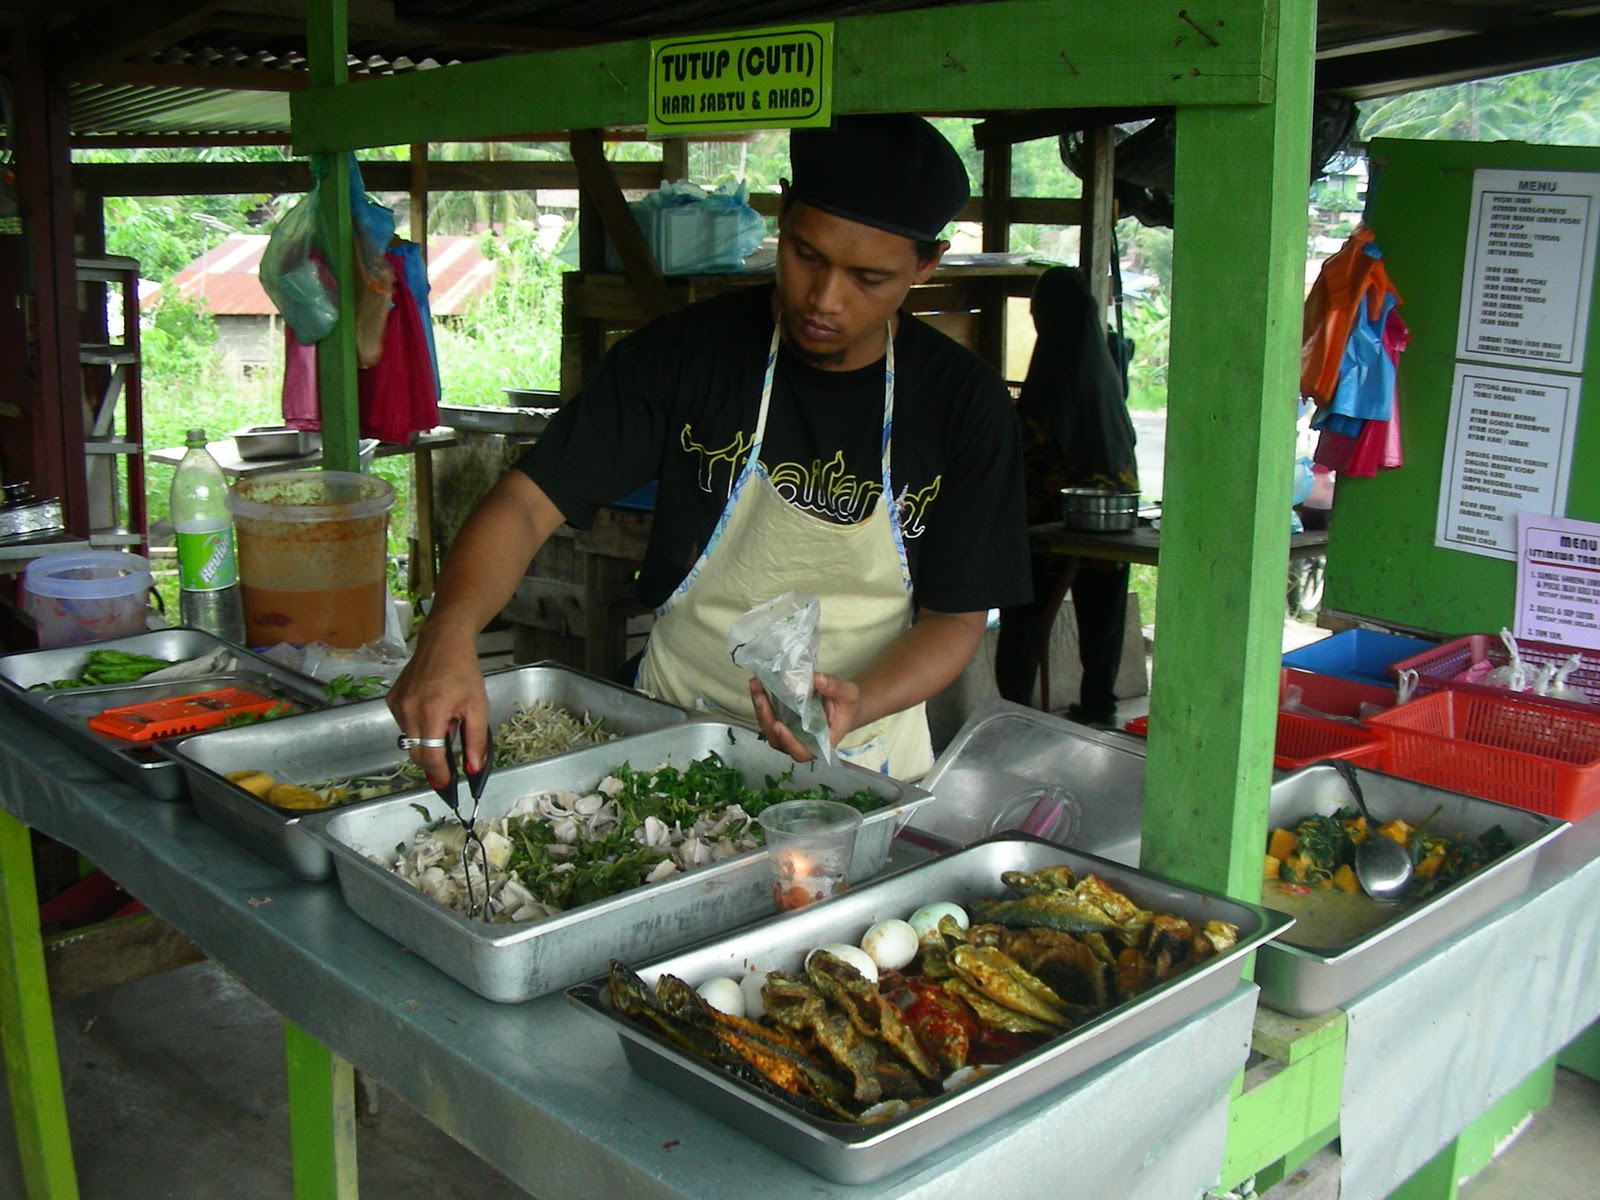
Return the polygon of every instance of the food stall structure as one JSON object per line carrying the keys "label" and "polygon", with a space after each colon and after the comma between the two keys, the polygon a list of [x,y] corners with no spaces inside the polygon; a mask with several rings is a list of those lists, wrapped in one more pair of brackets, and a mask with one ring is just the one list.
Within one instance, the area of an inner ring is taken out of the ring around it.
{"label": "food stall structure", "polygon": [[[1316,9],[1284,0],[1216,0],[1198,9],[1134,0],[1116,5],[1007,0],[837,19],[834,112],[1175,111],[1177,128],[1171,390],[1160,590],[1164,650],[1154,670],[1140,865],[1159,874],[1249,900],[1259,894],[1276,702],[1297,365]],[[828,1188],[628,1075],[612,1046],[552,999],[513,1010],[482,1004],[414,961],[399,960],[326,889],[289,883],[172,807],[153,806],[47,738],[0,737],[0,871],[5,885],[7,1065],[31,1190],[42,1197],[75,1195],[34,921],[28,826],[79,846],[268,998],[287,1019],[297,1195],[354,1195],[350,1066],[354,1062],[541,1196],[734,1194],[755,1178],[829,1195]],[[1070,1174],[1092,1194],[1169,1197],[1276,1171],[1340,1135],[1350,1196],[1445,1196],[1498,1102],[1530,1104],[1555,1055],[1596,1019],[1600,955],[1589,914],[1600,890],[1595,829],[1578,827],[1559,840],[1528,895],[1344,1010],[1301,1021],[1258,1019],[1253,1044],[1268,1059],[1240,1075],[1254,1011],[1252,987],[978,1138],[877,1189],[882,1196],[951,1195],[977,1185],[1019,1196]],[[313,88],[294,96],[294,145],[308,154],[421,141],[491,138],[537,128],[595,131],[644,123],[649,43],[613,41],[347,84],[346,3],[325,0],[307,5]],[[326,465],[354,465],[354,348],[348,309],[339,353],[320,355]],[[1393,1052],[1414,1013],[1438,1012],[1428,1054]],[[661,1155],[669,1124],[705,1151],[694,1163]],[[349,213],[329,199],[337,262],[349,261]],[[329,198],[343,194],[343,159],[336,155]],[[1517,969],[1528,986],[1491,989]]]}

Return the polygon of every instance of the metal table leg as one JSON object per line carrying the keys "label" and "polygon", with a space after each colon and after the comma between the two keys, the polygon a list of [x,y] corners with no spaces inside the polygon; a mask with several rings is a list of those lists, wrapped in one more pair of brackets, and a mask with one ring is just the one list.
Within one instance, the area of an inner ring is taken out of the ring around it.
{"label": "metal table leg", "polygon": [[0,959],[0,1033],[25,1186],[30,1200],[75,1200],[78,1195],[38,920],[38,904],[29,830],[6,813],[0,811],[0,928],[3,932],[3,955]]}

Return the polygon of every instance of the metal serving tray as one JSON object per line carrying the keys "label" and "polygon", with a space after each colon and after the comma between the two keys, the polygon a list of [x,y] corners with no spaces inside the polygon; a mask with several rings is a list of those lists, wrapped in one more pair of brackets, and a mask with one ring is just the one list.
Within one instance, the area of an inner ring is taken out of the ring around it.
{"label": "metal serving tray", "polygon": [[[1265,1005],[1291,1015],[1310,1016],[1339,1006],[1527,889],[1540,846],[1557,836],[1568,824],[1554,818],[1359,768],[1353,768],[1375,819],[1382,821],[1398,817],[1415,826],[1443,805],[1428,826],[1429,832],[1455,837],[1474,837],[1499,824],[1514,845],[1513,851],[1419,903],[1396,902],[1394,918],[1346,945],[1308,948],[1279,941],[1263,948],[1254,973]],[[1355,803],[1337,768],[1319,763],[1285,776],[1272,786],[1269,804],[1269,828],[1291,828],[1310,814],[1330,815]],[[1262,904],[1272,905],[1270,889]]]}
{"label": "metal serving tray", "polygon": [[[229,771],[262,769],[280,782],[304,784],[336,778],[380,773],[403,765],[406,755],[396,746],[397,726],[382,697],[292,718],[287,724],[270,723],[196,734],[170,743],[164,751],[182,767],[197,814],[206,822],[299,878],[316,881],[331,878],[334,864],[328,850],[304,831],[301,821],[311,813],[281,810],[224,778]],[[498,725],[522,707],[542,700],[575,713],[601,719],[622,736],[678,726],[689,718],[684,710],[561,665],[542,663],[493,671],[484,677],[492,724]],[[432,792],[421,786],[391,796]],[[392,797],[380,797],[344,806],[351,808]]]}
{"label": "metal serving tray", "polygon": [[1239,981],[1242,957],[1293,922],[1282,914],[1175,884],[1137,870],[1015,832],[1000,835],[824,902],[769,920],[637,970],[648,984],[669,973],[697,986],[716,975],[738,977],[748,970],[798,972],[809,949],[830,942],[856,943],[874,921],[906,915],[936,899],[967,904],[975,898],[1006,895],[1000,873],[1066,863],[1078,874],[1093,873],[1150,910],[1171,912],[1194,922],[1222,919],[1240,927],[1235,947],[1057,1037],[969,1085],[947,1093],[901,1117],[870,1125],[821,1119],[762,1092],[682,1050],[613,1010],[604,976],[569,990],[567,998],[617,1031],[632,1069],[821,1175],[846,1185],[871,1182],[987,1125],[999,1117],[1227,996]]}
{"label": "metal serving tray", "polygon": [[[306,828],[331,851],[343,896],[358,915],[485,998],[504,1003],[520,1002],[563,988],[604,970],[611,959],[640,959],[667,952],[772,913],[772,881],[764,848],[573,909],[547,920],[510,925],[469,920],[413,888],[383,865],[422,823],[417,808],[426,807],[430,823],[447,815],[445,804],[430,792],[419,796],[383,798],[352,808],[307,815]],[[797,790],[826,785],[846,795],[864,788],[884,798],[884,807],[864,816],[853,856],[852,879],[865,880],[883,870],[895,831],[908,812],[929,798],[922,790],[852,765],[799,764],[767,745],[754,730],[723,723],[700,721],[494,773],[487,784],[478,811],[481,818],[499,819],[527,792],[589,789],[623,761],[643,770],[665,763],[681,768],[713,751],[756,787],[787,773]]]}
{"label": "metal serving tray", "polygon": [[920,783],[935,799],[918,810],[911,823],[914,831],[960,847],[1007,828],[1018,828],[1046,787],[1066,793],[1066,813],[1053,827],[1035,831],[1049,840],[1132,866],[1138,863],[1145,762],[1144,740],[1092,728],[1003,700],[992,699],[975,710]]}
{"label": "metal serving tray", "polygon": [[[89,718],[108,708],[234,686],[308,707],[320,706],[326,699],[325,687],[313,679],[200,630],[181,627],[63,647],[0,656],[0,690],[25,711],[77,745],[109,769],[160,799],[182,799],[186,789],[182,771],[161,749],[175,739],[136,744],[96,733],[86,726]],[[27,691],[31,686],[77,675],[84,668],[89,650],[113,649],[177,661],[191,660],[214,652],[225,647],[238,662],[235,670],[164,682],[38,692]]]}

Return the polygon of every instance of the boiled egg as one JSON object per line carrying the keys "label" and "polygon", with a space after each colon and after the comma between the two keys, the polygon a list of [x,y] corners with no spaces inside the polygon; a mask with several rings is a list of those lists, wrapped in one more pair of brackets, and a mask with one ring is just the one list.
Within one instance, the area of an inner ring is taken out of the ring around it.
{"label": "boiled egg", "polygon": [[728,977],[715,977],[704,982],[697,989],[698,994],[713,1008],[725,1014],[737,1017],[745,1017],[747,1010],[745,995],[740,983]]}
{"label": "boiled egg", "polygon": [[878,969],[873,959],[865,952],[857,946],[844,943],[829,943],[813,949],[807,956],[806,962],[809,966],[810,958],[820,951],[826,951],[849,964],[870,982],[876,982],[878,978]]}
{"label": "boiled egg", "polygon": [[918,949],[919,939],[916,929],[908,922],[896,918],[875,923],[864,933],[860,944],[861,948],[873,961],[880,970],[897,970],[906,966],[915,958]]}
{"label": "boiled egg", "polygon": [[969,928],[970,920],[965,910],[960,906],[948,901],[939,901],[925,905],[917,910],[908,918],[908,922],[915,931],[920,941],[937,940],[938,925],[945,916],[952,917],[963,931]]}
{"label": "boiled egg", "polygon": [[767,971],[749,971],[740,978],[739,985],[744,1001],[744,1015],[750,1020],[758,1020],[766,1013],[762,991],[767,979]]}

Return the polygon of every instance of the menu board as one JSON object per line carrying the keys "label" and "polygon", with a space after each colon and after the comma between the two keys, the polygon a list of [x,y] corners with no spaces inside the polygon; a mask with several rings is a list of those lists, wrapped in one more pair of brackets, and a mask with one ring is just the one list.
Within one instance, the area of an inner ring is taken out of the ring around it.
{"label": "menu board", "polygon": [[1438,512],[1435,545],[1509,560],[1517,557],[1517,513],[1555,514],[1564,511],[1570,477],[1572,438],[1577,419],[1579,382],[1577,377],[1516,371],[1457,362]]}
{"label": "menu board", "polygon": [[1518,519],[1519,559],[1515,634],[1520,638],[1595,650],[1600,648],[1600,524],[1526,514]]}
{"label": "menu board", "polygon": [[1474,179],[1456,356],[1513,365],[1540,366],[1579,373],[1583,367],[1600,204],[1600,174],[1503,170],[1477,170]]}

